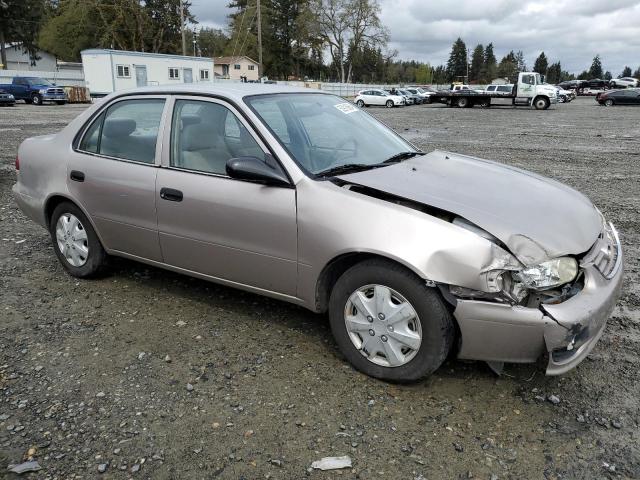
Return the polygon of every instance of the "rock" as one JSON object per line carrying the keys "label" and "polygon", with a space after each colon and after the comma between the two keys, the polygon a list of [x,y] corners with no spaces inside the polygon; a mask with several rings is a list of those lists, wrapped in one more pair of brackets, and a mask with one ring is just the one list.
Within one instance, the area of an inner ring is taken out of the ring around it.
{"label": "rock", "polygon": [[617,429],[621,429],[623,425],[622,424],[619,420],[612,420],[611,423],[612,426]]}
{"label": "rock", "polygon": [[311,468],[315,469],[324,470],[330,470],[348,468],[352,468],[352,459],[348,456],[343,456],[339,457],[325,457],[317,461],[312,462]]}
{"label": "rock", "polygon": [[97,465],[97,469],[98,473],[105,473],[108,467],[108,464],[104,463]]}
{"label": "rock", "polygon": [[549,395],[547,399],[549,402],[555,405],[559,404],[561,401],[559,397],[555,395]]}
{"label": "rock", "polygon": [[133,465],[130,470],[131,473],[135,473],[139,471],[141,467],[141,465],[137,463]]}
{"label": "rock", "polygon": [[464,446],[458,443],[455,443],[454,441],[453,445],[456,451],[459,452],[463,452],[464,450]]}
{"label": "rock", "polygon": [[586,420],[585,419],[584,415],[580,414],[578,414],[576,418],[576,421],[580,423],[585,423]]}
{"label": "rock", "polygon": [[268,462],[275,466],[280,467],[282,467],[282,461],[277,459],[272,459]]}
{"label": "rock", "polygon": [[105,396],[105,393],[101,391],[102,392],[98,392],[96,395],[97,398],[101,398]]}
{"label": "rock", "polygon": [[144,352],[140,352],[137,357],[139,361],[143,360],[146,355],[146,353]]}
{"label": "rock", "polygon": [[186,322],[185,322],[181,320],[175,323],[176,326],[181,327],[186,325]]}
{"label": "rock", "polygon": [[375,405],[375,400],[372,399],[368,401],[368,406],[371,407]]}
{"label": "rock", "polygon": [[194,386],[192,384],[188,383],[187,383],[186,387],[187,391],[191,392],[192,391],[194,390]]}
{"label": "rock", "polygon": [[33,461],[29,461],[16,465],[10,466],[9,471],[13,473],[20,474],[30,472],[34,472],[39,470],[42,468],[37,461],[31,460]]}
{"label": "rock", "polygon": [[168,354],[164,357],[164,361],[168,363],[169,363],[173,360],[171,358]]}

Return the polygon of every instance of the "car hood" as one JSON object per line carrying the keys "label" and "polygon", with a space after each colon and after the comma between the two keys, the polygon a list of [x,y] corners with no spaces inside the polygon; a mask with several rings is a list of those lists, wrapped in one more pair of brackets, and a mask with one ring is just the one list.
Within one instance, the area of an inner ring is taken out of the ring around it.
{"label": "car hood", "polygon": [[487,231],[499,239],[524,265],[533,265],[549,259],[565,255],[575,255],[587,252],[596,240],[602,228],[601,214],[585,196],[569,187],[553,180],[513,167],[482,159],[440,151],[433,152],[385,167],[339,176],[343,181],[371,188],[426,205],[447,211],[462,217]]}

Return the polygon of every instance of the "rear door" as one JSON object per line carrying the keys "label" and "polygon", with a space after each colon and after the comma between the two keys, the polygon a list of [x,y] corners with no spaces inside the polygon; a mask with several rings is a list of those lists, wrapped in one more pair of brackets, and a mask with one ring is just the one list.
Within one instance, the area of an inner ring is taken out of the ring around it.
{"label": "rear door", "polygon": [[172,266],[217,278],[232,283],[292,296],[296,294],[297,272],[297,246],[296,193],[295,188],[269,186],[230,178],[226,173],[226,162],[231,158],[239,156],[255,156],[266,162],[274,161],[251,127],[233,106],[221,100],[185,96],[176,98],[172,110],[171,134],[165,136],[163,150],[163,168],[159,169],[156,194],[158,227],[164,262]]}
{"label": "rear door", "polygon": [[167,100],[164,96],[145,96],[141,97],[124,97],[108,105],[87,127],[79,143],[71,154],[68,164],[67,181],[69,191],[93,221],[106,249],[156,261],[162,261],[157,229],[155,183],[160,160],[161,144],[158,140],[165,121],[165,107]]}

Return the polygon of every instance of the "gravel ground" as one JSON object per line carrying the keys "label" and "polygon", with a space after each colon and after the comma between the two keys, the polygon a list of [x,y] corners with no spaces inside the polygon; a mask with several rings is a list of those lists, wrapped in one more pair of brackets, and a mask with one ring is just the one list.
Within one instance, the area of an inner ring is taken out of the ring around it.
{"label": "gravel ground", "polygon": [[[79,281],[66,275],[53,253],[47,233],[20,214],[10,194],[16,148],[25,137],[57,131],[86,107],[20,105],[0,111],[0,478],[13,478],[6,465],[20,462],[30,447],[42,469],[32,478],[216,478],[245,479],[350,478],[373,479],[640,478],[640,385],[638,381],[640,331],[639,247],[640,243],[640,107],[599,108],[589,97],[545,111],[505,108],[451,109],[440,105],[368,110],[426,151],[438,148],[502,161],[558,179],[586,193],[621,230],[628,260],[624,293],[598,346],[581,366],[560,378],[543,377],[544,364],[509,367],[497,378],[484,363],[450,360],[431,378],[411,386],[388,385],[357,373],[340,356],[331,337],[327,319],[297,307],[127,261],[116,259],[109,274],[100,280]],[[328,456],[350,455],[354,469],[337,472],[308,471],[312,461]]]}

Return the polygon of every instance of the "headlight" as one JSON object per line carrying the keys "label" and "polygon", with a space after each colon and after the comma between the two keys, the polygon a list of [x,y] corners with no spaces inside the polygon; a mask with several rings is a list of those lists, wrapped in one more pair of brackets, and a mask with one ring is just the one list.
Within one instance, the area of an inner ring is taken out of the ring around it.
{"label": "headlight", "polygon": [[40,89],[39,92],[41,94],[46,94],[47,92],[47,90],[45,89]]}
{"label": "headlight", "polygon": [[574,258],[568,257],[563,257],[545,262],[538,265],[526,268],[513,275],[528,288],[535,290],[540,290],[557,286],[567,283],[576,278],[578,271],[578,263]]}

